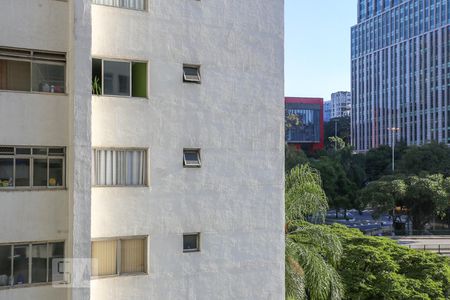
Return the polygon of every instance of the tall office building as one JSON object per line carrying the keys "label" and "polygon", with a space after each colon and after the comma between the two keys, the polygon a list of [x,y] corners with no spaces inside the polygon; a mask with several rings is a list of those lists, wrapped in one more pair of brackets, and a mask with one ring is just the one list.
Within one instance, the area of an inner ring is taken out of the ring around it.
{"label": "tall office building", "polygon": [[409,145],[414,144],[418,145],[432,141],[449,143],[450,119],[449,111],[450,81],[450,32],[449,28],[450,14],[450,2],[445,0],[358,0],[358,24],[351,28],[352,110],[352,142],[356,150],[363,151],[384,144],[392,145],[393,138],[404,141]]}
{"label": "tall office building", "polygon": [[352,102],[351,94],[350,92],[340,91],[339,92],[333,93],[331,95],[331,112],[330,116],[331,120],[333,118],[348,117],[351,115],[351,100]]}
{"label": "tall office building", "polygon": [[68,300],[199,299],[284,299],[284,162],[283,1],[263,0],[244,1],[230,0],[199,1],[191,0],[153,1],[149,0],[31,0],[5,0],[0,3],[0,213],[0,299]]}

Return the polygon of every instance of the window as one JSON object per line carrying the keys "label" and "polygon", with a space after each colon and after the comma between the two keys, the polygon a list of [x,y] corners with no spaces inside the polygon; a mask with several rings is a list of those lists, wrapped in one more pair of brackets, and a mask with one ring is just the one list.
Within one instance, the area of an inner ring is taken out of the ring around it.
{"label": "window", "polygon": [[5,48],[0,48],[0,90],[28,91],[51,93],[65,93],[65,73],[66,55],[63,53],[49,52],[21,49]]}
{"label": "window", "polygon": [[138,274],[147,272],[147,237],[133,237],[132,238],[128,238],[104,240],[92,241],[92,276],[97,277],[118,275],[127,274]]}
{"label": "window", "polygon": [[200,233],[192,233],[190,234],[184,234],[183,237],[183,252],[196,252],[200,251]]}
{"label": "window", "polygon": [[94,185],[101,186],[145,186],[147,183],[147,150],[143,149],[94,149],[94,164],[93,171]]}
{"label": "window", "polygon": [[11,286],[18,286],[26,284],[41,283],[60,281],[64,278],[62,274],[56,274],[53,269],[53,260],[56,259],[64,258],[64,242],[40,242],[38,243],[24,243],[0,245],[0,287]]}
{"label": "window", "polygon": [[183,80],[184,82],[201,83],[200,68],[200,66],[198,65],[184,65],[183,68]]}
{"label": "window", "polygon": [[186,167],[201,167],[201,160],[200,153],[200,149],[184,149],[183,152],[183,166]]}
{"label": "window", "polygon": [[132,9],[139,10],[146,10],[147,5],[147,1],[145,0],[93,0],[92,3],[97,4],[122,8]]}
{"label": "window", "polygon": [[61,188],[65,186],[65,148],[59,147],[33,147],[11,146],[0,146],[0,189],[23,188]]}
{"label": "window", "polygon": [[92,90],[93,94],[102,95],[107,95],[131,97],[147,97],[147,63],[143,62],[125,61],[117,61],[97,59],[93,58],[92,61]]}

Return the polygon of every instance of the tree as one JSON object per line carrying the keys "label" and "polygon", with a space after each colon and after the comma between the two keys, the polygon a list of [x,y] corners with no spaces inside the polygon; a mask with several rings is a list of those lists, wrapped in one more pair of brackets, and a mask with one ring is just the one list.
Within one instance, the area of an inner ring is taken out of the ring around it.
{"label": "tree", "polygon": [[431,175],[424,177],[411,176],[407,180],[407,189],[404,204],[408,208],[410,216],[412,220],[413,229],[418,230],[423,229],[428,222],[431,221],[432,217],[436,215],[441,217],[445,216],[446,211],[449,206],[449,195],[444,185],[445,181],[443,175],[438,174],[436,175]]}
{"label": "tree", "polygon": [[396,206],[401,205],[404,201],[405,196],[407,187],[404,180],[390,177],[386,177],[381,180],[375,181],[368,184],[365,188],[361,190],[359,196],[361,199],[361,203],[374,209],[374,217],[377,218],[384,213],[389,213],[391,216],[393,210]]}
{"label": "tree", "polygon": [[337,137],[343,140],[346,144],[350,144],[351,130],[350,117],[341,117],[332,119],[324,124],[324,135],[326,144],[326,148],[334,149],[334,141],[329,140],[330,137],[334,137],[337,130]]}
{"label": "tree", "polygon": [[286,298],[291,299],[335,300],[342,299],[344,291],[342,283],[336,269],[342,254],[342,246],[336,235],[332,233],[328,227],[320,225],[315,225],[305,222],[310,216],[324,216],[328,207],[326,196],[322,188],[322,183],[319,173],[308,165],[304,164],[293,168],[286,176],[286,253],[285,257],[286,271]]}
{"label": "tree", "polygon": [[300,149],[296,149],[286,144],[285,147],[285,168],[286,172],[288,172],[293,168],[300,165],[304,164],[308,162],[308,158],[304,152]]}
{"label": "tree", "polygon": [[447,177],[450,176],[450,148],[444,143],[439,144],[435,142],[418,147],[419,146],[409,146],[406,150],[398,164],[398,171],[405,174],[413,174],[418,175],[424,172],[431,174],[442,174]]}
{"label": "tree", "polygon": [[321,177],[323,181],[323,186],[331,207],[336,209],[336,216],[341,208],[345,211],[352,208],[356,205],[354,201],[356,198],[354,193],[357,188],[348,178],[342,163],[340,163],[336,156],[324,156],[319,159],[311,162],[311,165],[320,172]]}
{"label": "tree", "polygon": [[391,174],[391,168],[390,170],[391,162],[391,147],[383,145],[377,148],[369,150],[366,155],[366,173],[369,181],[373,181],[378,179],[385,175]]}
{"label": "tree", "polygon": [[444,179],[443,175],[437,174],[422,177],[414,176],[405,177],[403,176],[386,176],[377,181],[370,184],[360,192],[360,200],[366,205],[375,209],[375,216],[384,213],[391,213],[394,208],[399,206],[406,209],[411,220],[414,230],[423,230],[426,224],[435,216],[443,217],[450,205],[450,190],[449,185],[450,179]]}
{"label": "tree", "polygon": [[450,260],[429,252],[410,249],[399,245],[393,240],[386,238],[365,236],[358,230],[335,224],[331,227],[331,231],[338,235],[344,248],[342,259],[338,269],[346,289],[346,299],[358,299],[362,300],[377,299],[429,299],[448,299],[450,283]]}

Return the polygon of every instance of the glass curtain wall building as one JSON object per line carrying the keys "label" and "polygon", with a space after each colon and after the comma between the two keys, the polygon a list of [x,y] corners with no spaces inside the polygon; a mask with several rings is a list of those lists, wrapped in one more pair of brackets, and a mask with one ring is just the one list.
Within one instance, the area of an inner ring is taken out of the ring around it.
{"label": "glass curtain wall building", "polygon": [[[449,29],[450,17],[450,0],[358,0],[358,24],[351,28],[352,108],[352,142],[356,150],[364,151],[384,144],[391,145],[394,139],[417,145],[434,141],[449,143],[450,121],[449,117],[450,73],[450,33]],[[392,128],[399,128],[392,137]]]}

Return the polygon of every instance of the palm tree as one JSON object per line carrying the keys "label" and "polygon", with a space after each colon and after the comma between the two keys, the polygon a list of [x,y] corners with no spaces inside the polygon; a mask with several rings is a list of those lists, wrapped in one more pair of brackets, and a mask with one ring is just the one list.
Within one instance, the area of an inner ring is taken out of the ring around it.
{"label": "palm tree", "polygon": [[343,298],[344,290],[340,277],[335,268],[338,264],[342,253],[342,246],[337,236],[331,233],[326,226],[310,224],[307,220],[314,216],[323,220],[328,207],[326,196],[322,188],[320,173],[305,164],[294,168],[286,175],[286,190],[285,194],[286,208],[286,234],[285,238],[286,250],[285,256],[286,274],[286,299],[299,300],[305,299],[318,300],[338,300]]}

